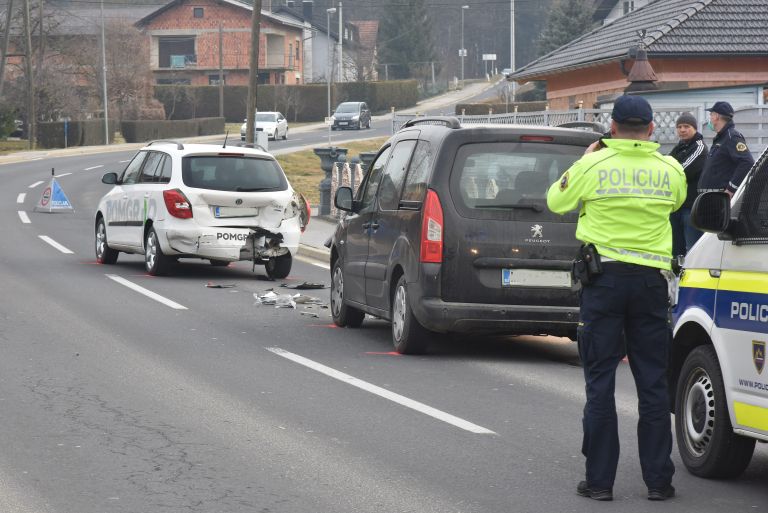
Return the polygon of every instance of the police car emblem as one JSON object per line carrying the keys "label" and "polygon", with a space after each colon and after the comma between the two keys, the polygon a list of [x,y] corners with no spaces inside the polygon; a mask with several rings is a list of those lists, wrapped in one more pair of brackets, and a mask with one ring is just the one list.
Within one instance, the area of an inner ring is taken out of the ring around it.
{"label": "police car emblem", "polygon": [[736,150],[739,152],[743,152],[747,150],[748,149],[746,144],[743,142],[739,142],[736,146]]}
{"label": "police car emblem", "polygon": [[753,357],[753,361],[758,374],[762,374],[761,373],[764,367],[765,361],[765,356],[766,342],[758,341],[753,341],[752,347]]}
{"label": "police car emblem", "polygon": [[561,179],[559,187],[561,191],[563,191],[568,187],[569,173],[565,172]]}

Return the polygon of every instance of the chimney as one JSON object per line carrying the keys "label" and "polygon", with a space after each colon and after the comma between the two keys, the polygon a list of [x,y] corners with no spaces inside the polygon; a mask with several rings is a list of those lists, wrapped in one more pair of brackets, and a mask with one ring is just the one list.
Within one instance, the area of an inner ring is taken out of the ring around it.
{"label": "chimney", "polygon": [[630,83],[625,92],[645,91],[658,89],[656,83],[658,79],[652,67],[647,58],[647,51],[642,46],[638,48],[634,64],[628,75],[627,79]]}
{"label": "chimney", "polygon": [[302,9],[303,17],[305,21],[311,22],[313,18],[313,0],[303,0],[302,5]]}

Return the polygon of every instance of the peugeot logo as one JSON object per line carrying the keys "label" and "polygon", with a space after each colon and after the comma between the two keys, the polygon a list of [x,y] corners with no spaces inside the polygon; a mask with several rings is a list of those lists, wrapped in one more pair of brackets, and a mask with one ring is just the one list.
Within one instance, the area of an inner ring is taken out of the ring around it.
{"label": "peugeot logo", "polygon": [[242,205],[243,201],[242,199],[236,199],[236,202],[235,200],[236,205]]}
{"label": "peugeot logo", "polygon": [[531,237],[536,238],[542,238],[543,236],[543,226],[539,224],[534,224],[536,225],[531,226]]}

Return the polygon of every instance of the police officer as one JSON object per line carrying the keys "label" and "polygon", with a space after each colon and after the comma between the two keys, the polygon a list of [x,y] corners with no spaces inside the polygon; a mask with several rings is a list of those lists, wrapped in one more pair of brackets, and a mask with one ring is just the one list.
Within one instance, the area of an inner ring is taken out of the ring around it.
{"label": "police officer", "polygon": [[667,377],[667,364],[671,340],[668,312],[667,282],[661,271],[670,272],[672,239],[669,215],[683,204],[686,196],[685,172],[676,160],[658,153],[659,144],[648,141],[654,129],[651,106],[642,97],[624,95],[616,100],[612,113],[611,138],[602,141],[607,147],[603,149],[596,143],[549,188],[547,206],[555,213],[564,214],[580,207],[576,237],[598,253],[602,269],[595,272],[581,290],[578,346],[586,383],[586,404],[584,409],[582,453],[586,456],[586,479],[577,485],[577,494],[597,500],[611,500],[619,455],[618,425],[614,394],[616,368],[626,354],[635,380],[639,402],[638,445],[643,478],[648,490],[648,500],[664,500],[675,495],[671,481],[675,469],[671,459],[672,440]]}
{"label": "police officer", "polygon": [[710,112],[710,120],[707,124],[708,129],[717,131],[698,184],[699,193],[711,191],[725,191],[732,196],[735,192],[754,163],[754,160],[749,150],[743,135],[736,130],[733,120],[734,114],[733,108],[728,102],[718,101],[710,108],[705,110]]}

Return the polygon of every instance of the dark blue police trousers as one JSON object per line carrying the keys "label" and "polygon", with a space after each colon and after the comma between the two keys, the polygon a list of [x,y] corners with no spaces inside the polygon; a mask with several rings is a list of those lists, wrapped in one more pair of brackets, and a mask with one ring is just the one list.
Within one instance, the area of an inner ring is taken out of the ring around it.
{"label": "dark blue police trousers", "polygon": [[639,454],[643,478],[648,488],[662,488],[671,483],[674,467],[671,460],[672,438],[667,370],[671,339],[671,332],[668,314],[668,292],[666,280],[656,268],[618,262],[604,262],[603,273],[592,283],[581,290],[580,311],[581,320],[578,331],[578,349],[583,366],[586,385],[586,404],[584,409],[582,453],[586,456],[586,480],[591,488],[613,488],[620,451],[616,408],[614,395],[616,369],[626,354],[635,381],[639,403],[639,421],[637,427]]}

